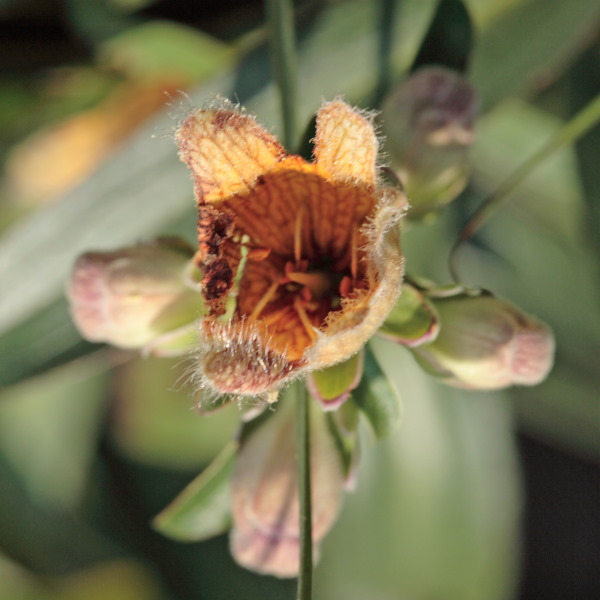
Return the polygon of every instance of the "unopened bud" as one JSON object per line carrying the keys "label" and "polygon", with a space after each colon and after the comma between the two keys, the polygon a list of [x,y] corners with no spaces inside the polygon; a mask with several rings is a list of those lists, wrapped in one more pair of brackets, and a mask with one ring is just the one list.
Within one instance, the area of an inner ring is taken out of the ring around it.
{"label": "unopened bud", "polygon": [[[231,551],[237,562],[250,570],[280,577],[293,577],[298,575],[300,541],[298,492],[295,439],[295,403],[291,401],[280,401],[274,414],[263,424],[258,426],[242,443],[232,481],[232,504],[233,526],[231,537]],[[311,468],[312,518],[312,536],[315,560],[318,554],[319,543],[332,526],[340,509],[344,480],[342,462],[334,440],[329,430],[325,414],[312,405],[310,413],[311,433],[310,452]]]}
{"label": "unopened bud", "polygon": [[162,334],[173,331],[200,317],[203,305],[201,295],[186,282],[186,273],[192,253],[176,240],[162,239],[153,242],[109,252],[89,252],[79,257],[74,268],[67,292],[73,318],[81,334],[90,341],[105,342],[124,348],[140,348],[153,341]]}
{"label": "unopened bud", "polygon": [[551,330],[544,324],[523,312],[513,305],[489,295],[483,295],[476,297],[461,296],[436,301],[435,306],[439,314],[441,327],[438,336],[434,342],[415,348],[413,352],[423,367],[449,384],[471,389],[499,389],[514,385],[536,385],[545,379],[552,367],[555,343]]}
{"label": "unopened bud", "polygon": [[392,160],[392,168],[396,170],[404,186],[411,205],[409,216],[420,216],[445,204],[456,198],[466,185],[468,172],[467,154],[473,139],[473,130],[477,103],[474,90],[465,79],[453,71],[439,67],[428,67],[418,71],[398,86],[387,98],[382,109],[383,132],[387,141],[387,148]]}

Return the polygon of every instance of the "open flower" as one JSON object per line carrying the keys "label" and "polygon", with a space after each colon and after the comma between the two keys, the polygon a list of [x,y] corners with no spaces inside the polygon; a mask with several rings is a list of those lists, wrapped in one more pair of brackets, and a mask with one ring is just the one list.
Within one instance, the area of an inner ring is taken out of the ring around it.
{"label": "open flower", "polygon": [[203,273],[202,289],[209,312],[200,322],[201,349],[197,357],[201,384],[217,392],[244,395],[274,394],[283,384],[300,375],[339,363],[355,354],[382,323],[399,295],[404,266],[398,242],[398,224],[406,209],[406,199],[398,189],[379,186],[377,178],[377,139],[370,118],[338,100],[325,104],[318,113],[313,163],[286,153],[277,140],[255,122],[253,118],[229,106],[195,112],[183,120],[176,133],[181,158],[192,171],[199,214],[197,263]]}

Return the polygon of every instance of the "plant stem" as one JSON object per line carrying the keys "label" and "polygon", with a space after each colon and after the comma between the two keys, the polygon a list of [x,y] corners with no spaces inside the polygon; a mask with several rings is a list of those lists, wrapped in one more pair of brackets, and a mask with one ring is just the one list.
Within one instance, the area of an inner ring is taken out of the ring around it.
{"label": "plant stem", "polygon": [[506,201],[510,195],[531,173],[538,166],[549,156],[556,151],[572,143],[587,132],[600,121],[600,95],[598,95],[583,108],[567,123],[556,132],[547,143],[522,164],[499,186],[497,190],[487,197],[477,209],[463,228],[451,250],[449,263],[450,271],[455,281],[459,281],[454,263],[456,252],[460,245],[471,238],[481,226],[485,224],[502,203]]}
{"label": "plant stem", "polygon": [[292,0],[265,0],[265,6],[269,29],[271,51],[276,80],[278,85],[281,103],[283,126],[283,141],[287,151],[294,151],[297,140],[297,133],[296,128],[297,122],[296,103],[297,81],[296,83],[297,65],[295,47],[294,17]]}
{"label": "plant stem", "polygon": [[296,442],[299,502],[300,558],[297,594],[297,600],[312,600],[312,577],[313,573],[312,542],[312,512],[310,450],[310,426],[309,401],[303,382],[296,382],[296,403],[297,407],[296,432]]}

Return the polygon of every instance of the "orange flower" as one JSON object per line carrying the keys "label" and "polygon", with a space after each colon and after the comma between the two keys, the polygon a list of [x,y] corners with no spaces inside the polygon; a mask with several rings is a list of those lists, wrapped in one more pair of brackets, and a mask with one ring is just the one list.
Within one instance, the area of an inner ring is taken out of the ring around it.
{"label": "orange flower", "polygon": [[176,135],[181,157],[193,174],[199,214],[197,263],[203,273],[202,291],[210,313],[200,321],[199,376],[200,384],[221,393],[276,396],[276,389],[297,376],[341,362],[356,353],[381,324],[399,296],[403,272],[403,261],[398,242],[398,224],[406,209],[406,199],[398,189],[379,186],[377,179],[377,139],[370,118],[338,100],[325,104],[318,113],[313,163],[286,153],[281,145],[250,116],[229,106],[194,112],[179,125]]}

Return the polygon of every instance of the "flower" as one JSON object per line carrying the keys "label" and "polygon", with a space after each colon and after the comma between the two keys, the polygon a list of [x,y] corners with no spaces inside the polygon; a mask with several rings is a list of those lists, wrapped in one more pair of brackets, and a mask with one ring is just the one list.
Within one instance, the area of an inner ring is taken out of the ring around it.
{"label": "flower", "polygon": [[164,334],[172,332],[199,317],[203,305],[201,296],[185,279],[193,249],[179,241],[171,238],[162,238],[155,241],[110,252],[89,252],[82,255],[76,261],[67,291],[72,317],[83,336],[91,341],[104,341],[123,348],[141,348],[156,341]]}
{"label": "flower", "polygon": [[437,337],[431,344],[425,344],[413,349],[414,354],[425,369],[442,378],[445,383],[469,389],[500,389],[513,385],[536,385],[544,380],[552,367],[555,343],[551,330],[543,323],[524,313],[516,306],[487,294],[473,297],[461,296],[433,301],[442,326]]}
{"label": "flower", "polygon": [[398,240],[398,224],[406,209],[406,199],[399,189],[379,185],[377,163],[378,142],[370,117],[337,100],[325,104],[318,112],[313,163],[286,153],[278,141],[248,115],[228,105],[219,108],[195,111],[181,122],[176,133],[180,156],[192,171],[199,214],[198,231],[199,248],[195,260],[203,274],[202,291],[209,313],[201,319],[197,380],[212,391],[246,396],[267,395],[271,400],[285,383],[305,373],[340,363],[357,352],[381,324],[399,296],[403,273],[403,261]]}

